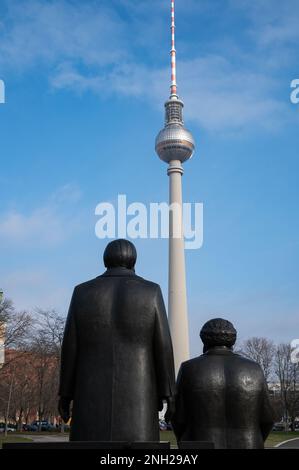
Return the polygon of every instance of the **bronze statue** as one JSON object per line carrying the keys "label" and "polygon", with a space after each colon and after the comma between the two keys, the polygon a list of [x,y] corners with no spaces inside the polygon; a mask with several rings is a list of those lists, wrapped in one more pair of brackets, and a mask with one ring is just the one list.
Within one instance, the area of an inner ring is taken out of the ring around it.
{"label": "bronze statue", "polygon": [[166,313],[160,286],[136,275],[134,268],[137,255],[135,246],[127,240],[116,240],[108,244],[104,253],[104,263],[107,269],[103,275],[75,287],[67,319],[62,347],[59,410],[64,421],[68,421],[70,414],[70,403],[73,401],[70,441],[159,441],[158,411],[162,409],[164,398],[171,408],[175,387],[174,367],[172,346]]}
{"label": "bronze statue", "polygon": [[204,354],[196,358],[185,362],[181,366],[177,381],[176,411],[172,423],[178,441],[206,441],[214,443],[215,448],[222,449],[230,448],[241,449],[263,448],[266,439],[273,425],[273,415],[269,400],[266,382],[262,370],[258,364],[233,352],[232,348],[236,340],[236,330],[229,321],[218,318],[208,321],[199,333],[204,345]]}

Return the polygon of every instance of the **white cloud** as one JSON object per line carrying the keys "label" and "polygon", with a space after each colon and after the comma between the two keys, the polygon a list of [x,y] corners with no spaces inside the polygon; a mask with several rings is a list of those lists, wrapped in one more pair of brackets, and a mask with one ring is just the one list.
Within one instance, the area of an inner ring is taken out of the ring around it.
{"label": "white cloud", "polygon": [[127,47],[122,22],[111,8],[96,8],[93,2],[73,2],[62,0],[54,0],[50,2],[46,2],[39,0],[6,0],[7,15],[1,33],[2,39],[0,43],[0,63],[18,69],[22,69],[36,65],[40,62],[50,67],[56,64],[61,60],[73,60],[84,64],[101,66],[114,63],[127,55]]}
{"label": "white cloud", "polygon": [[56,214],[53,214],[49,208],[43,208],[37,210],[27,216],[17,212],[10,212],[5,216],[0,225],[0,237],[10,241],[20,242],[37,240],[48,243],[56,243],[64,239],[62,222]]}
{"label": "white cloud", "polygon": [[[282,102],[274,97],[278,81],[260,70],[254,72],[249,69],[237,69],[232,62],[220,56],[211,55],[203,58],[186,61],[181,61],[179,75],[179,91],[183,90],[183,100],[185,100],[187,117],[200,126],[210,131],[225,132],[247,131],[249,129],[275,129],[288,120],[288,102]],[[128,63],[111,72],[105,77],[92,76],[88,77],[80,73],[70,66],[62,68],[52,79],[52,85],[56,88],[70,88],[78,92],[89,91],[101,95],[109,90],[128,96],[132,96],[147,100],[159,108],[167,97],[168,69],[153,70],[139,65]]]}
{"label": "white cloud", "polygon": [[37,307],[45,309],[50,309],[54,308],[62,313],[66,312],[71,294],[72,288],[65,283],[62,285],[61,280],[57,278],[56,273],[51,273],[42,268],[37,268],[33,269],[27,269],[14,271],[7,273],[3,277],[1,286],[5,292],[5,296],[12,299],[17,309],[22,310],[29,310],[31,311]]}
{"label": "white cloud", "polygon": [[73,183],[68,183],[60,187],[50,196],[50,200],[54,203],[56,204],[69,203],[75,203],[79,201],[81,199],[82,195],[81,188],[80,190],[79,186]]}
{"label": "white cloud", "polygon": [[[7,243],[47,245],[55,245],[63,242],[69,238],[75,228],[79,229],[79,213],[75,217],[71,208],[80,198],[80,191],[75,185],[67,184],[54,192],[43,206],[39,207],[28,213],[23,213],[19,211],[15,210],[2,214],[0,224],[0,240]],[[60,209],[63,202],[63,211]]]}
{"label": "white cloud", "polygon": [[281,0],[262,1],[242,0],[230,0],[231,7],[236,11],[242,11],[245,16],[251,21],[251,25],[248,30],[253,40],[262,47],[273,48],[273,53],[278,46],[285,45],[291,41],[295,47],[295,42],[299,37],[298,19],[299,13],[299,5],[298,0],[286,0],[282,2]]}
{"label": "white cloud", "polygon": [[275,98],[276,87],[278,82],[259,69],[254,71],[249,68],[236,68],[230,60],[215,55],[183,63],[181,79],[185,97],[186,109],[190,118],[208,130],[217,132],[240,131],[263,129],[272,129],[287,121],[288,117],[287,104]]}
{"label": "white cloud", "polygon": [[[134,0],[121,0],[101,3],[60,0],[45,2],[38,0],[17,1],[7,0],[8,18],[1,33],[0,52],[0,64],[23,70],[41,63],[46,71],[53,89],[69,89],[79,93],[90,91],[101,96],[116,94],[135,97],[159,107],[168,94],[169,72],[166,54],[165,67],[161,68],[158,63],[164,50],[161,46],[161,39],[167,53],[165,19],[169,5],[161,4],[160,0],[145,2]],[[200,44],[182,44],[194,57],[178,62],[179,89],[186,104],[187,117],[203,128],[213,132],[242,132],[259,128],[270,130],[276,129],[288,121],[290,112],[286,86],[286,96],[284,100],[277,97],[280,67],[293,60],[295,41],[299,35],[296,19],[299,13],[298,0],[288,0],[282,3],[277,0],[270,2],[253,2],[249,0],[227,0],[227,9],[233,15],[242,15],[247,21],[243,32],[247,39],[246,49],[232,36],[223,38],[216,35],[212,41]],[[207,14],[210,21],[221,3],[216,1],[212,9],[210,1],[204,0],[199,5],[197,1],[188,0],[188,4],[177,4],[178,13],[184,17],[191,12],[202,17]],[[116,12],[116,5],[122,7],[126,13],[122,18]],[[159,57],[148,65],[147,57],[152,57]]]}

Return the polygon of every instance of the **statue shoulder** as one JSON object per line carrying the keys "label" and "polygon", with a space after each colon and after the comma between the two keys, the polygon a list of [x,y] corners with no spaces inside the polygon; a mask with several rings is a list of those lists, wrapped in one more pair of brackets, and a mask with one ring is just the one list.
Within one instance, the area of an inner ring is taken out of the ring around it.
{"label": "statue shoulder", "polygon": [[141,282],[144,286],[150,290],[155,291],[161,291],[160,285],[154,282],[138,276],[137,276],[134,278]]}
{"label": "statue shoulder", "polygon": [[257,362],[238,353],[234,353],[233,356],[237,362],[238,361],[244,367],[249,371],[256,374],[256,375],[260,375],[263,379],[263,371],[261,367]]}
{"label": "statue shoulder", "polygon": [[74,290],[74,294],[77,295],[89,288],[95,286],[99,277],[96,277],[96,278],[86,281],[75,286]]}
{"label": "statue shoulder", "polygon": [[233,353],[233,355],[237,361],[238,360],[244,362],[244,364],[246,363],[247,365],[251,367],[255,367],[259,368],[260,367],[258,363],[255,361],[239,353]]}
{"label": "statue shoulder", "polygon": [[183,362],[181,365],[181,373],[187,374],[191,372],[195,369],[196,369],[202,365],[206,358],[204,356],[206,355],[202,354],[204,355],[201,355]]}

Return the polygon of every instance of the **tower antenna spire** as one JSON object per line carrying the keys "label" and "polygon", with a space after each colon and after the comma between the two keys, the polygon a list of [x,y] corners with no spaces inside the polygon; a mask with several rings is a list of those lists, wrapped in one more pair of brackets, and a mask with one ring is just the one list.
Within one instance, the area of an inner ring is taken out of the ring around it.
{"label": "tower antenna spire", "polygon": [[176,59],[175,38],[175,0],[171,0],[171,97],[176,97],[177,95],[177,91],[176,72]]}

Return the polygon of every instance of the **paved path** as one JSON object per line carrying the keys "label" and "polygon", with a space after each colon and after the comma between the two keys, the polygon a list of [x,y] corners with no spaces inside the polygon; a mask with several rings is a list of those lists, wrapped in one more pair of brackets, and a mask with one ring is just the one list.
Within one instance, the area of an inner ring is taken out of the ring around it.
{"label": "paved path", "polygon": [[66,442],[70,439],[68,435],[60,435],[54,434],[56,435],[49,435],[49,434],[42,436],[44,435],[27,433],[23,432],[25,433],[19,434],[15,434],[16,437],[26,438],[30,439],[34,442],[39,442],[43,443],[48,442]]}
{"label": "paved path", "polygon": [[294,438],[283,442],[275,446],[276,448],[283,449],[299,449],[299,436],[298,438]]}
{"label": "paved path", "polygon": [[[16,437],[21,437],[30,439],[34,442],[38,442],[42,443],[49,442],[66,442],[70,439],[68,435],[56,435],[58,434],[50,435],[49,434],[45,435],[35,434],[23,433],[21,434],[15,434]],[[294,438],[283,442],[276,445],[275,448],[284,449],[292,448],[295,449],[299,449],[299,436],[298,438]]]}

